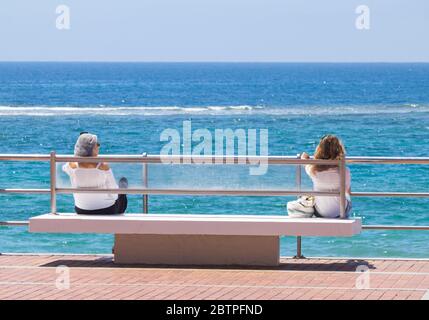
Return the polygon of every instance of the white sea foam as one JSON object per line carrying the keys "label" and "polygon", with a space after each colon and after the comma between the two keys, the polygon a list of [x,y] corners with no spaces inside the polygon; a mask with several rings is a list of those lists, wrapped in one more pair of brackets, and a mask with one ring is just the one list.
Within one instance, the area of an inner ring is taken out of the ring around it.
{"label": "white sea foam", "polygon": [[104,106],[90,107],[68,106],[0,106],[0,116],[74,116],[91,115],[114,116],[157,116],[180,115],[211,115],[215,116],[230,115],[258,115],[289,116],[298,115],[306,116],[329,115],[354,115],[377,114],[394,114],[424,112],[429,112],[429,105],[406,104],[401,106],[295,106],[275,107],[242,105],[232,106],[210,106],[190,107],[168,106],[142,106],[128,107]]}
{"label": "white sea foam", "polygon": [[260,107],[244,106],[215,106],[193,107],[163,106],[159,106],[151,107],[147,106],[125,107],[105,106],[101,105],[96,107],[61,106],[0,106],[0,116],[52,116],[75,115],[113,115],[156,115],[163,116],[161,115],[200,114],[230,114],[236,112],[251,111]]}

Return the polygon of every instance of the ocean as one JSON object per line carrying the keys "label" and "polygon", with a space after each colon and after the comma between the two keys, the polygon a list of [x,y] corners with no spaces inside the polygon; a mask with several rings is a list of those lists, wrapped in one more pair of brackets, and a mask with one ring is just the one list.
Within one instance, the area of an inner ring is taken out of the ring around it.
{"label": "ocean", "polygon": [[[0,63],[0,153],[49,153],[52,149],[61,154],[71,154],[79,131],[91,131],[99,136],[102,154],[159,154],[165,142],[160,141],[160,134],[167,128],[182,130],[183,121],[191,121],[193,129],[208,129],[211,133],[216,129],[269,129],[269,155],[295,155],[302,152],[312,153],[321,136],[329,133],[338,135],[344,142],[349,156],[429,156],[429,64],[316,64],[256,63]],[[295,166],[270,166],[264,176],[250,176],[245,167],[183,166],[172,168],[160,165],[149,165],[149,187],[295,189]],[[302,254],[309,256],[355,257],[400,257],[429,258],[429,231],[368,231],[351,238],[304,237]],[[149,211],[153,213],[193,213],[286,215],[285,204],[294,197],[149,196]],[[110,253],[113,242],[112,235],[54,234],[29,234],[26,227],[0,227],[0,252]],[[428,165],[350,165],[352,177],[352,191],[369,191],[428,192]],[[429,225],[429,199],[391,198],[357,198],[353,199],[352,215],[363,218],[363,224],[409,225]],[[0,188],[45,188],[49,186],[49,168],[47,163],[0,162]],[[32,216],[49,212],[49,195],[1,194],[0,220],[25,220]],[[141,164],[112,164],[116,178],[125,175],[130,181],[130,186],[141,187]],[[287,257],[295,254],[295,238],[283,237],[280,252]],[[73,211],[72,195],[58,195],[58,212]],[[131,195],[128,212],[142,212],[142,196]],[[66,187],[69,182],[58,166],[58,184]],[[311,189],[310,180],[303,175],[303,187]]]}

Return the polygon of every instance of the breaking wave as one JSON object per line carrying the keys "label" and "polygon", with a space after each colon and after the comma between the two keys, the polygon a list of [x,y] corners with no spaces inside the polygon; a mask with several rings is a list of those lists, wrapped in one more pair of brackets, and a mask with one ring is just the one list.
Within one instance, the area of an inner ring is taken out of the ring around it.
{"label": "breaking wave", "polygon": [[279,107],[257,106],[244,105],[230,106],[210,106],[190,107],[168,106],[103,106],[103,105],[91,107],[67,106],[0,106],[0,116],[81,116],[86,115],[115,116],[158,116],[181,115],[210,115],[215,116],[246,115],[271,115],[275,116],[302,115],[354,115],[377,114],[394,114],[418,112],[429,112],[429,105],[406,104],[398,106],[333,106],[291,106]]}

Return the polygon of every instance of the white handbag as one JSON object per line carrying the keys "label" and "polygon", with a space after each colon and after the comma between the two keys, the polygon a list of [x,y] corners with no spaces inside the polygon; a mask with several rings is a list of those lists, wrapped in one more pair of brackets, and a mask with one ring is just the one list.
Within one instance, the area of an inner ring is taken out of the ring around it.
{"label": "white handbag", "polygon": [[296,200],[288,202],[287,205],[288,216],[295,218],[311,218],[314,214],[315,209],[314,211],[315,200],[314,196],[302,196]]}

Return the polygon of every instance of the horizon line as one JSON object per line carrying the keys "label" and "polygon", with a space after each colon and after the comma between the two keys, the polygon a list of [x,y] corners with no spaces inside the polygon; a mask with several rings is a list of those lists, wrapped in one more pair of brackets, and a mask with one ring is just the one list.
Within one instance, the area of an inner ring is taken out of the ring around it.
{"label": "horizon line", "polygon": [[429,60],[425,61],[315,61],[270,61],[242,61],[226,60],[222,61],[208,60],[193,60],[195,61],[187,60],[169,60],[171,61],[163,60],[0,60],[0,63],[167,63],[184,63],[182,64],[191,63],[209,63],[214,64],[219,63],[226,63],[237,64],[241,63],[266,64],[270,63],[275,64],[287,64],[285,63],[294,64],[428,64]]}

